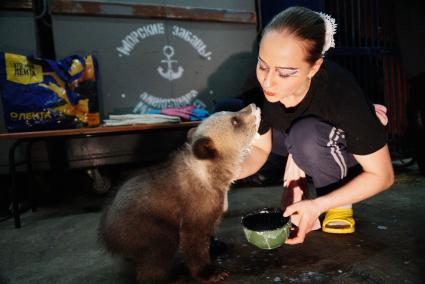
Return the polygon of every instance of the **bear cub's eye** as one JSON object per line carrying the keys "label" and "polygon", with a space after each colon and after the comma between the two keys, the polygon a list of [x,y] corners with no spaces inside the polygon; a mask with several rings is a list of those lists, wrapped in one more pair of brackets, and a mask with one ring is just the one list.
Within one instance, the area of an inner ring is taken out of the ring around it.
{"label": "bear cub's eye", "polygon": [[238,117],[232,117],[231,120],[232,125],[235,126],[235,127],[240,125],[240,121]]}

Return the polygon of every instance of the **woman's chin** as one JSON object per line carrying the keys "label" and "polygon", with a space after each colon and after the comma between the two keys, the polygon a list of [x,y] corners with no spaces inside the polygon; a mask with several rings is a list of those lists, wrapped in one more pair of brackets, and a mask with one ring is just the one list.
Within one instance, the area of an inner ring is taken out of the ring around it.
{"label": "woman's chin", "polygon": [[280,101],[278,97],[279,96],[268,96],[266,95],[265,97],[267,101],[271,103],[275,103]]}

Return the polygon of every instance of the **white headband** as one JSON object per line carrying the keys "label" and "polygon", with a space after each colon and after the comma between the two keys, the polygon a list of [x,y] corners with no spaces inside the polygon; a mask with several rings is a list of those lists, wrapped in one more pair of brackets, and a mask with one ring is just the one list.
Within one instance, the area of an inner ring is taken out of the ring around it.
{"label": "white headband", "polygon": [[336,32],[337,24],[335,23],[335,19],[330,16],[330,15],[320,12],[317,13],[323,18],[325,25],[325,40],[324,45],[322,51],[322,55],[324,55],[329,48],[334,47],[335,47],[334,35]]}

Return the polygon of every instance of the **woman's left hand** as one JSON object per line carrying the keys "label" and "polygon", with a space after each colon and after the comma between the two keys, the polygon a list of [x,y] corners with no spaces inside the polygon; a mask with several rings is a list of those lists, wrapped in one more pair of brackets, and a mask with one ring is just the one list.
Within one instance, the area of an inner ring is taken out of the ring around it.
{"label": "woman's left hand", "polygon": [[287,240],[285,244],[296,244],[303,243],[306,235],[307,234],[314,229],[317,220],[321,213],[322,213],[319,206],[315,200],[303,200],[299,202],[293,204],[287,207],[283,214],[285,218],[294,214],[299,215],[298,231],[296,236]]}

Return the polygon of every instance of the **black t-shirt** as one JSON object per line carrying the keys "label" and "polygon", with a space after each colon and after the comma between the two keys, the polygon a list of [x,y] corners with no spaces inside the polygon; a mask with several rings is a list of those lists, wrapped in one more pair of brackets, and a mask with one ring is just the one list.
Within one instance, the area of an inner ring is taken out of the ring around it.
{"label": "black t-shirt", "polygon": [[288,132],[293,122],[301,118],[309,116],[313,116],[338,128],[345,132],[346,139],[349,152],[360,155],[370,154],[383,147],[387,142],[385,129],[376,116],[372,102],[366,97],[350,73],[337,65],[329,62],[323,63],[320,69],[312,79],[309,91],[302,101],[295,107],[287,108],[279,102],[271,103],[265,100],[262,109],[262,118],[259,130],[259,134],[263,134],[271,128],[284,132]]}

